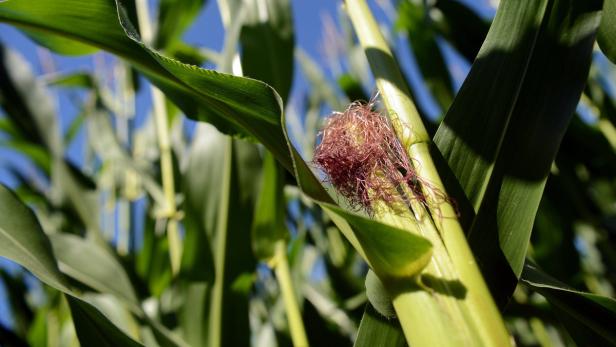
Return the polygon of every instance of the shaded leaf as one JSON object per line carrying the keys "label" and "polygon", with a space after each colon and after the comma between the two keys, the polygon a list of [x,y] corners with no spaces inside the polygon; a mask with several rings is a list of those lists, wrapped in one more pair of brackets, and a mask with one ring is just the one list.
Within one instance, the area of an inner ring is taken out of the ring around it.
{"label": "shaded leaf", "polygon": [[[560,0],[555,2],[539,1],[519,3],[515,1],[502,1],[487,38],[466,80],[435,137],[435,142],[458,179],[477,214],[469,233],[469,241],[496,300],[503,305],[512,293],[522,269],[533,223],[550,167],[584,85],[588,73],[595,31],[599,23],[601,1],[578,1]],[[464,196],[455,198],[464,201]]]}
{"label": "shaded leaf", "polygon": [[600,25],[598,30],[597,39],[599,46],[603,52],[612,62],[616,64],[616,0],[603,0],[603,11]]}
{"label": "shaded leaf", "polygon": [[100,292],[111,294],[129,304],[135,312],[139,312],[139,303],[131,283],[125,271],[122,266],[107,250],[92,242],[71,234],[66,234],[58,233],[50,235],[50,239],[61,269],[63,273]]}
{"label": "shaded leaf", "polygon": [[381,315],[368,303],[361,321],[357,338],[353,347],[402,347],[407,346],[406,340],[404,336],[398,320],[394,319],[389,319]]}
{"label": "shaded leaf", "polygon": [[248,0],[245,4],[246,17],[241,31],[240,40],[242,47],[242,68],[245,76],[261,80],[271,85],[279,94],[282,98],[283,102],[287,100],[291,86],[293,74],[293,63],[294,33],[289,0]]}
{"label": "shaded leaf", "polygon": [[[202,344],[211,346],[226,345],[247,345],[249,336],[248,313],[248,289],[235,287],[236,281],[254,272],[255,262],[251,249],[250,231],[257,186],[256,176],[259,171],[260,157],[255,145],[232,139],[221,134],[210,125],[200,124],[196,131],[184,176],[187,211],[190,211],[191,224],[196,222],[196,229],[192,232],[198,232],[202,240],[209,240],[209,246],[214,259],[212,263],[195,263],[201,270],[209,271],[210,264],[214,266],[214,283],[212,288],[207,290],[196,290],[203,295],[207,295],[203,309],[207,312],[206,331],[201,325]],[[201,250],[203,256],[210,252]]]}
{"label": "shaded leaf", "polygon": [[252,225],[252,237],[253,251],[258,259],[267,261],[274,256],[275,247],[276,241],[281,240],[288,236],[288,232],[285,223],[285,200],[283,195],[284,179],[284,171],[270,153],[266,153],[263,162],[263,172],[262,172],[260,193],[255,208],[255,216]]}
{"label": "shaded leaf", "polygon": [[8,188],[0,184],[0,218],[0,256],[7,258],[23,266],[44,282],[55,288],[64,291],[68,291],[68,284],[65,278],[58,268],[48,239],[39,225],[33,212],[20,201]]}
{"label": "shaded leaf", "polygon": [[48,285],[65,293],[70,306],[76,330],[82,345],[109,346],[139,346],[141,345],[127,336],[94,307],[88,303],[78,298],[70,291],[67,281],[58,268],[49,240],[42,230],[34,214],[24,205],[17,198],[12,192],[0,184],[0,206],[4,206],[0,212],[0,255],[9,259],[23,266]]}
{"label": "shaded leaf", "polygon": [[111,322],[99,311],[95,307],[88,303],[71,295],[67,295],[67,299],[71,310],[75,327],[80,343],[85,346],[93,346],[110,347],[125,346],[129,347],[134,346],[144,346],[129,337]]}
{"label": "shaded leaf", "polygon": [[582,292],[571,289],[540,270],[532,262],[527,261],[524,266],[521,281],[544,296],[550,303],[556,311],[556,315],[562,322],[579,346],[599,346],[616,345],[616,333],[613,328],[616,318],[616,300],[611,298],[589,293]]}
{"label": "shaded leaf", "polygon": [[456,0],[437,0],[435,6],[442,14],[442,21],[437,20],[436,28],[470,63],[475,59],[490,27],[489,22],[480,17],[464,3]]}
{"label": "shaded leaf", "polygon": [[159,48],[164,48],[170,45],[174,46],[186,29],[190,26],[205,4],[207,0],[162,0],[159,2],[158,19],[158,29],[155,41],[155,46]]}

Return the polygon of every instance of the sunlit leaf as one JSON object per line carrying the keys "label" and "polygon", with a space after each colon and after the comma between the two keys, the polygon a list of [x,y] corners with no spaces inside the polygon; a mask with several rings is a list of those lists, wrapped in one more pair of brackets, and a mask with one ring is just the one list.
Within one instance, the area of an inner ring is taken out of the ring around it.
{"label": "sunlit leaf", "polygon": [[85,2],[73,0],[59,2],[52,0],[36,0],[35,5],[30,1],[18,0],[0,3],[0,20],[47,35],[58,35],[83,42],[108,51],[126,59],[142,72],[182,109],[188,117],[212,123],[223,132],[257,139],[267,147],[287,169],[291,169],[291,163],[280,124],[281,102],[277,93],[267,84],[251,79],[232,76],[183,64],[163,56],[147,47],[141,42],[119,0],[117,6],[109,1],[99,0]]}

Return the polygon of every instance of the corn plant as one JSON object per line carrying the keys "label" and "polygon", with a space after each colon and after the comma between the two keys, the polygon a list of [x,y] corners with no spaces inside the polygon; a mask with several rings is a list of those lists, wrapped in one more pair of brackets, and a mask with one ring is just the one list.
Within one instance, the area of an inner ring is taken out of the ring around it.
{"label": "corn plant", "polygon": [[[493,18],[482,16],[466,2],[454,0],[378,2],[371,8],[365,0],[341,0],[337,26],[324,21],[326,62],[318,63],[296,43],[292,5],[288,0],[217,1],[225,37],[220,51],[185,43],[183,35],[207,4],[204,0],[0,0],[0,22],[14,26],[47,52],[63,55],[95,55],[95,69],[68,73],[53,71],[38,77],[23,56],[0,42],[0,122],[2,146],[28,164],[29,172],[8,161],[6,165],[16,184],[0,186],[0,255],[21,266],[8,265],[0,269],[10,308],[12,327],[0,326],[0,342],[8,346],[338,346],[616,346],[615,270],[616,162],[616,2],[612,0],[501,0]],[[51,93],[73,93],[79,112],[64,131]],[[66,156],[78,133],[85,132],[84,163],[78,166]],[[147,94],[151,101],[144,125],[135,126],[137,95]],[[456,77],[452,54],[471,67],[458,89],[454,84]],[[292,92],[294,71],[300,69],[310,89],[302,96]],[[406,74],[398,63],[411,61],[416,74]],[[386,14],[378,23],[374,12]]]}

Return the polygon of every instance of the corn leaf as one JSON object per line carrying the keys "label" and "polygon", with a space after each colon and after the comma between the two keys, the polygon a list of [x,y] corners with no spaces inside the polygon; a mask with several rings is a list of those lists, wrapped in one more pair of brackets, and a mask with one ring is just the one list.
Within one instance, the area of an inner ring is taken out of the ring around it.
{"label": "corn leaf", "polygon": [[281,129],[281,100],[277,93],[265,83],[251,79],[232,76],[184,64],[163,56],[151,49],[141,42],[120,1],[100,0],[85,2],[77,0],[71,0],[59,2],[54,0],[12,0],[0,4],[0,21],[41,33],[41,35],[57,35],[76,40],[113,53],[127,60],[143,73],[191,118],[212,123],[223,133],[241,136],[258,140],[266,146],[289,171],[291,167],[291,161]]}
{"label": "corn leaf", "polygon": [[468,233],[469,241],[495,298],[502,306],[512,293],[523,266],[534,219],[548,174],[563,135],[572,116],[587,77],[595,34],[600,19],[601,1],[524,1],[502,1],[495,19],[468,77],[435,136],[435,142],[460,183],[477,214]]}
{"label": "corn leaf", "polygon": [[88,303],[71,295],[67,295],[67,299],[70,307],[78,338],[81,344],[87,346],[95,346],[108,347],[125,346],[129,347],[136,346],[144,346],[135,341],[124,333],[116,326],[112,323],[99,311],[95,307]]}
{"label": "corn leaf", "polygon": [[[191,290],[196,301],[205,304],[201,307],[188,308],[195,317],[201,316],[207,323],[207,328],[193,324],[185,326],[199,329],[188,333],[195,338],[190,342],[208,346],[249,345],[248,302],[249,278],[256,264],[251,251],[250,233],[257,182],[254,175],[259,173],[260,159],[255,145],[226,137],[210,125],[200,124],[196,132],[184,176],[187,210],[191,213],[186,217],[193,219],[190,223],[197,226],[204,233],[201,237],[208,240],[213,254],[214,283],[209,289],[203,287],[203,283],[193,282]],[[201,251],[205,244],[201,243],[197,245]],[[194,266],[204,266],[196,262]],[[188,325],[190,317],[186,316]],[[205,296],[198,300],[199,295]]]}
{"label": "corn leaf", "polygon": [[526,261],[521,278],[522,282],[545,297],[555,309],[557,318],[565,325],[568,333],[572,336],[579,346],[599,346],[616,345],[616,333],[612,327],[616,321],[616,299],[583,292],[571,289],[542,271],[531,261]]}
{"label": "corn leaf", "polygon": [[69,287],[68,282],[58,268],[49,240],[42,230],[33,212],[23,204],[19,200],[7,187],[0,185],[0,207],[2,205],[0,223],[0,256],[10,259],[22,265],[43,281],[51,286],[60,290],[67,291]]}
{"label": "corn leaf", "polygon": [[267,1],[251,0],[245,3],[246,18],[241,29],[240,41],[242,46],[242,53],[241,58],[243,72],[245,76],[257,79],[265,82],[272,86],[279,94],[284,102],[287,100],[291,86],[293,74],[293,63],[294,33],[289,0],[271,0]]}
{"label": "corn leaf", "polygon": [[380,314],[368,303],[360,324],[357,338],[353,347],[403,347],[407,346],[406,340],[403,333],[398,320],[386,318]]}
{"label": "corn leaf", "polygon": [[616,0],[603,0],[603,11],[597,37],[597,39],[599,46],[605,55],[614,63],[616,63]]}
{"label": "corn leaf", "polygon": [[129,305],[134,312],[140,312],[139,303],[132,285],[123,267],[112,254],[95,243],[71,234],[55,233],[49,237],[60,268],[63,273],[88,286],[102,293],[112,294],[116,297],[122,299],[124,303]]}
{"label": "corn leaf", "polygon": [[163,0],[159,2],[158,19],[158,29],[155,40],[155,47],[160,48],[164,48],[168,46],[173,46],[185,31],[192,23],[206,3],[206,0]]}
{"label": "corn leaf", "polygon": [[255,256],[261,260],[270,260],[274,255],[276,241],[285,239],[288,235],[288,231],[285,224],[285,202],[283,193],[285,172],[275,160],[271,154],[266,153],[263,162],[260,192],[256,205],[254,219],[252,226],[252,243]]}
{"label": "corn leaf", "polygon": [[127,336],[92,305],[74,296],[70,290],[66,279],[59,269],[49,240],[41,228],[33,212],[27,207],[5,186],[0,185],[0,205],[4,207],[0,212],[0,256],[7,258],[23,266],[48,285],[65,293],[70,305],[74,323],[81,343],[85,345],[110,346],[139,346],[141,345]]}

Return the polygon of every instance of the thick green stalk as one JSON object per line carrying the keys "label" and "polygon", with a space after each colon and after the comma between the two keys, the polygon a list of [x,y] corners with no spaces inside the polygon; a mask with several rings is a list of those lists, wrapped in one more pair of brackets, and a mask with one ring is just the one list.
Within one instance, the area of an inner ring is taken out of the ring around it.
{"label": "thick green stalk", "polygon": [[[167,227],[167,235],[169,243],[169,247],[171,266],[173,274],[177,274],[180,268],[182,253],[182,241],[179,233],[177,217],[173,169],[171,149],[166,107],[165,104],[165,96],[159,89],[152,85],[151,89],[153,104],[153,114],[155,123],[160,154],[162,184],[166,203],[164,216],[168,218]],[[146,0],[137,0],[136,4],[142,39],[147,44],[151,43],[154,37]]]}
{"label": "thick green stalk", "polygon": [[294,347],[306,347],[309,345],[297,299],[295,294],[287,257],[287,245],[285,240],[278,240],[275,245],[274,266],[276,277],[280,287],[282,294],[292,340]]}
{"label": "thick green stalk", "polygon": [[[442,346],[477,345],[478,337],[478,330],[468,326],[466,319],[470,316],[469,307],[459,300],[460,296],[453,284],[457,280],[457,276],[454,265],[446,254],[446,250],[438,232],[425,212],[421,213],[402,213],[383,207],[380,214],[374,216],[381,222],[416,233],[430,240],[434,248],[433,257],[422,273],[415,280],[405,279],[383,282],[392,298],[393,305],[409,345],[414,346]],[[429,278],[437,280],[429,283],[434,292],[430,289],[426,290],[422,289],[422,278]]]}
{"label": "thick green stalk", "polygon": [[[510,346],[510,340],[501,316],[483,279],[467,242],[453,206],[448,202],[437,201],[434,191],[446,192],[429,152],[432,142],[415,107],[391,52],[377,24],[364,0],[346,0],[349,15],[361,44],[365,51],[383,101],[392,121],[397,134],[408,153],[417,165],[415,167],[419,176],[430,182],[431,187],[423,186],[423,193],[428,201],[426,215],[419,220],[420,229],[426,231],[432,228],[437,230],[444,246],[443,252],[439,252],[435,249],[434,256],[437,263],[446,264],[445,258],[449,257],[453,267],[453,273],[466,288],[467,292],[464,300],[469,321],[459,323],[463,325],[474,326],[474,330],[479,334],[483,345],[490,346]],[[411,335],[421,335],[430,333],[414,328],[404,330],[408,340],[412,341]],[[405,309],[416,310],[412,307],[404,307],[394,299],[394,306],[399,314]],[[413,206],[416,216],[426,206]],[[449,329],[465,329],[461,325]],[[411,295],[405,292],[402,296]]]}

